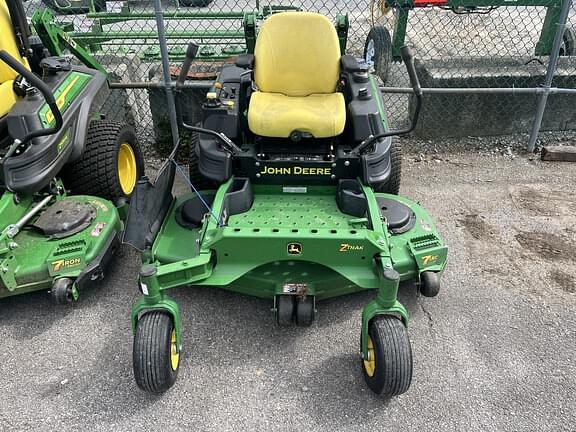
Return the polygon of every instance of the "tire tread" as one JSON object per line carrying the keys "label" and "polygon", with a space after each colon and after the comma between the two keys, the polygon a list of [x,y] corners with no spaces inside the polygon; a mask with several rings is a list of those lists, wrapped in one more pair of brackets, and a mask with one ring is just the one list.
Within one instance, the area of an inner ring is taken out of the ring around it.
{"label": "tire tread", "polygon": [[390,150],[390,157],[391,169],[389,178],[384,182],[373,187],[376,192],[388,193],[391,194],[398,195],[400,189],[402,173],[402,146],[398,139],[392,139]]}
{"label": "tire tread", "polygon": [[370,322],[369,333],[376,348],[376,370],[372,377],[367,376],[363,367],[364,375],[368,385],[373,391],[386,397],[391,397],[404,393],[409,389],[412,378],[412,353],[410,343],[406,329],[402,321],[393,316],[382,315],[375,318]]}
{"label": "tire tread", "polygon": [[114,202],[121,198],[126,198],[120,186],[117,170],[117,158],[119,138],[126,134],[131,139],[130,143],[135,153],[139,172],[138,177],[143,174],[143,158],[134,133],[130,127],[122,123],[103,120],[92,121],[87,132],[85,148],[81,157],[64,168],[63,173],[64,184],[75,194],[90,195],[96,196],[110,200]]}
{"label": "tire tread", "polygon": [[138,386],[145,391],[156,394],[162,393],[168,390],[174,383],[178,372],[172,370],[170,362],[170,338],[173,327],[171,316],[161,311],[153,311],[145,314],[139,319],[134,338],[133,355],[133,366],[135,379]]}
{"label": "tire tread", "polygon": [[199,134],[196,132],[191,132],[190,143],[189,166],[189,177],[190,181],[195,188],[199,191],[204,190],[210,190],[216,188],[217,184],[213,181],[206,178],[200,173],[199,168],[199,158],[197,154],[196,149],[199,144]]}

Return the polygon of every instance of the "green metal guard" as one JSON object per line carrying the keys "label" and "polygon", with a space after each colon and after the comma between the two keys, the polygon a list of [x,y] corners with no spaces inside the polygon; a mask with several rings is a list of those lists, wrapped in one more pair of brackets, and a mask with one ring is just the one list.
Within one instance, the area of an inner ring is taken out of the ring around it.
{"label": "green metal guard", "polygon": [[[68,49],[81,61],[88,66],[105,72],[103,68],[91,55],[102,52],[104,44],[108,46],[117,46],[120,52],[128,40],[132,46],[146,47],[139,51],[139,58],[144,62],[158,61],[160,57],[159,48],[149,44],[150,40],[157,40],[158,34],[156,30],[107,31],[103,26],[131,21],[152,20],[156,16],[151,12],[132,12],[127,4],[118,12],[94,12],[93,7],[86,17],[94,20],[90,32],[76,32],[70,23],[58,23],[53,13],[49,10],[40,10],[35,12],[32,18],[32,24],[45,45],[53,55],[62,55],[64,49]],[[238,21],[238,29],[208,31],[204,30],[180,31],[166,31],[166,40],[203,40],[197,60],[204,61],[221,61],[246,52],[253,53],[257,34],[258,23],[273,13],[301,9],[293,6],[268,5],[260,8],[258,1],[256,9],[250,12],[238,11],[216,12],[207,11],[201,12],[191,12],[179,10],[165,13],[163,17],[165,21],[194,21],[217,20]],[[345,53],[349,24],[348,15],[337,15],[336,24],[342,52]],[[169,51],[170,61],[181,61],[184,57],[184,50],[180,47],[171,47]]]}

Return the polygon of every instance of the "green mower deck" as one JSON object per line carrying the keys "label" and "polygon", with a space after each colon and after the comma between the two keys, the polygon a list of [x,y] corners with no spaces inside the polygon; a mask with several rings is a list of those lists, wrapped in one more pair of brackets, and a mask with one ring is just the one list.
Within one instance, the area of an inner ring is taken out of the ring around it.
{"label": "green mower deck", "polygon": [[[0,298],[11,296],[33,291],[52,289],[59,279],[72,283],[68,292],[76,299],[78,295],[78,290],[88,283],[101,278],[103,269],[119,245],[119,234],[123,228],[118,211],[111,202],[100,198],[88,196],[58,197],[58,201],[77,202],[88,205],[96,212],[90,223],[81,231],[63,238],[47,236],[38,229],[33,227],[34,219],[23,227],[15,236],[9,236],[9,228],[28,212],[33,204],[31,198],[26,198],[29,202],[16,204],[12,193],[4,193],[0,199],[0,214],[3,215],[0,230]],[[51,203],[57,202],[53,197]]]}
{"label": "green mower deck", "polygon": [[[342,283],[349,288],[336,288],[333,282],[325,282],[326,288],[314,293],[320,298],[327,298],[362,289],[378,289],[378,279],[366,262],[376,254],[386,251],[391,243],[391,259],[402,280],[417,277],[413,254],[420,238],[428,239],[435,249],[443,246],[438,238],[431,219],[418,205],[404,198],[383,194],[373,196],[394,198],[410,206],[422,223],[409,232],[389,237],[382,231],[367,229],[368,220],[355,218],[340,212],[335,201],[335,187],[309,187],[307,195],[282,193],[282,186],[255,186],[254,203],[249,211],[230,217],[225,227],[218,227],[214,219],[209,220],[208,228],[187,229],[179,225],[173,214],[168,217],[153,248],[153,261],[159,263],[157,277],[164,289],[187,284],[218,286],[264,298],[272,298],[284,282],[306,279],[309,284],[311,277],[317,273],[321,281],[327,274],[335,272],[350,280]],[[268,283],[250,284],[243,288],[242,277],[260,279],[261,274]],[[419,264],[420,271],[429,270],[438,271],[436,260],[425,264],[422,259]],[[194,195],[189,194],[176,198],[171,213]],[[300,275],[297,263],[319,267]],[[299,253],[288,251],[288,244],[297,243],[303,247]],[[213,249],[218,265],[210,266]],[[427,248],[418,257],[427,255],[431,251]],[[201,248],[198,243],[206,231]],[[277,281],[270,281],[272,272]],[[283,260],[288,268],[281,269]],[[217,201],[213,214],[218,212]]]}

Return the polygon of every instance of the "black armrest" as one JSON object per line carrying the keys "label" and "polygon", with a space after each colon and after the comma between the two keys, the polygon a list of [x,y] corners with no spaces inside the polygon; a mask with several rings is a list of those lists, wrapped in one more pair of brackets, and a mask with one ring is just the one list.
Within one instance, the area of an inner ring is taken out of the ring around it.
{"label": "black armrest", "polygon": [[247,69],[253,69],[254,61],[254,55],[248,53],[246,54],[239,55],[235,63],[236,66],[240,68]]}
{"label": "black armrest", "polygon": [[341,56],[340,62],[343,70],[349,72],[366,72],[367,68],[363,65],[362,66],[357,62],[356,58],[350,55],[343,55],[345,56]]}

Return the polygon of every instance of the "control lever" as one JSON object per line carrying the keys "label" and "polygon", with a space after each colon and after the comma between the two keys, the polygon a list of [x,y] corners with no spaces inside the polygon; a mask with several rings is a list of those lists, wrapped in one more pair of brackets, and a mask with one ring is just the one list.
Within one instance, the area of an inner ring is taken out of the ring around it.
{"label": "control lever", "polygon": [[186,79],[192,63],[196,56],[200,45],[195,44],[194,42],[190,42],[187,47],[186,52],[185,58],[180,71],[176,84],[176,89],[179,90],[182,88]]}
{"label": "control lever", "polygon": [[[232,154],[243,152],[241,148],[239,147],[223,133],[203,128],[190,125],[184,122],[184,121],[180,115],[181,124],[185,129],[199,133],[215,136],[222,143],[225,150]],[[181,90],[186,79],[192,63],[198,52],[199,46],[192,41],[188,46],[186,52],[186,56],[181,68],[176,84],[176,89]]]}
{"label": "control lever", "polygon": [[410,82],[414,92],[417,96],[421,96],[422,92],[419,80],[416,71],[414,63],[414,58],[412,53],[408,46],[405,45],[400,48],[401,57],[404,62],[406,66],[407,72],[409,76]]}

